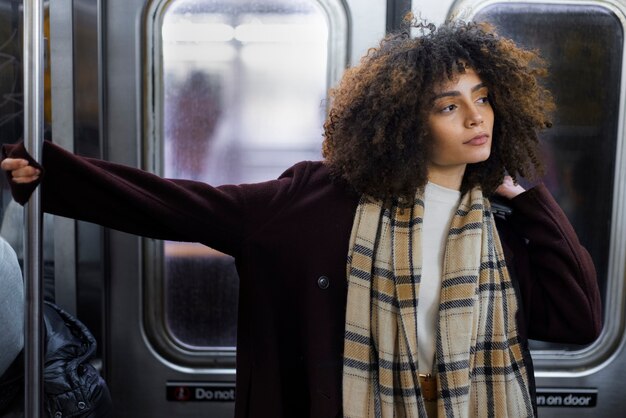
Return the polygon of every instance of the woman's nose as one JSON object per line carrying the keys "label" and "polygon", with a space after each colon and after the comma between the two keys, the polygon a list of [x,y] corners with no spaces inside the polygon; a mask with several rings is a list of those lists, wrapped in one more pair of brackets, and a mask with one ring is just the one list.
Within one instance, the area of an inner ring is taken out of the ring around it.
{"label": "woman's nose", "polygon": [[479,125],[483,123],[484,121],[482,114],[474,107],[470,108],[470,109],[466,119],[466,124],[470,127],[474,127]]}

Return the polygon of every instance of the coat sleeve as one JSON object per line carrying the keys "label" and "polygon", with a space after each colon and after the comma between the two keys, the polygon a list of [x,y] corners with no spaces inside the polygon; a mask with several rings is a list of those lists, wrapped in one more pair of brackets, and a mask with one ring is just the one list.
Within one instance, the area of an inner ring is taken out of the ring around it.
{"label": "coat sleeve", "polygon": [[573,228],[562,210],[544,186],[540,185],[519,195],[511,201],[514,211],[511,218],[513,230],[524,239],[526,254],[515,254],[519,280],[525,313],[529,338],[554,342],[582,344],[590,343],[600,334],[602,326],[602,311],[600,294],[593,262],[587,250],[581,245]]}
{"label": "coat sleeve", "polygon": [[[295,186],[294,177],[306,171],[306,163],[302,163],[287,171],[280,179],[256,184],[212,187],[204,183],[185,180],[165,179],[142,170],[97,159],[79,157],[49,142],[44,142],[42,166],[33,161],[22,145],[4,145],[2,157],[26,158],[34,165],[41,168],[42,206],[44,211],[62,216],[95,223],[121,231],[153,238],[180,241],[200,242],[230,255],[237,256],[243,239],[287,202]],[[9,179],[14,199],[24,205],[38,184],[16,184]]]}

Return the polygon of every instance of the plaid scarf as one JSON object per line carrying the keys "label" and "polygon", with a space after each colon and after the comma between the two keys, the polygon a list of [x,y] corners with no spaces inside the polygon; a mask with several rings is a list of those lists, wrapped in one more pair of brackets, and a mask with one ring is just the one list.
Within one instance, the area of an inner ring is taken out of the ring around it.
{"label": "plaid scarf", "polygon": [[[517,302],[507,269],[489,203],[477,187],[464,195],[452,220],[447,240],[443,266],[436,347],[437,407],[439,417],[533,417],[533,411],[528,386],[528,378],[519,341],[515,319]],[[351,236],[348,263],[348,294],[344,343],[343,396],[344,418],[427,417],[419,385],[417,357],[417,314],[421,276],[422,223],[424,208],[422,194],[418,191],[413,207],[401,209],[396,203],[388,206],[367,196],[362,197],[356,212]]]}

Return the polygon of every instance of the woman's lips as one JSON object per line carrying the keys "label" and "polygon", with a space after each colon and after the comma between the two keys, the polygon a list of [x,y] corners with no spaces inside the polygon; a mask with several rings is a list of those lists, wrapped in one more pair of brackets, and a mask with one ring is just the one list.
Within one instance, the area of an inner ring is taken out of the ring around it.
{"label": "woman's lips", "polygon": [[465,142],[463,143],[467,145],[477,146],[485,144],[488,141],[489,137],[487,134],[481,134],[476,136]]}

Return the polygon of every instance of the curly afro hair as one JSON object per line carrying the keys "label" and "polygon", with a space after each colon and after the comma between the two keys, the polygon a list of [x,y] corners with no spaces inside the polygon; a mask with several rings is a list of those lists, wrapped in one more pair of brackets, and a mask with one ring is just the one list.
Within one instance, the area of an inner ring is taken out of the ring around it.
{"label": "curly afro hair", "polygon": [[[377,48],[371,49],[358,65],[347,70],[338,86],[330,91],[331,105],[324,129],[323,157],[333,176],[345,180],[355,191],[379,198],[412,198],[416,190],[427,183],[427,165],[431,148],[425,124],[435,96],[434,89],[443,81],[452,80],[469,67],[474,70],[489,89],[489,99],[495,114],[491,155],[485,162],[467,165],[461,188],[462,193],[479,184],[487,195],[491,195],[502,181],[505,174],[532,178],[542,173],[537,132],[551,125],[548,114],[554,109],[552,96],[538,81],[547,74],[544,62],[536,52],[520,48],[508,39],[501,37],[488,24],[469,22],[450,22],[438,27],[410,21],[397,33],[387,35]],[[412,29],[421,32],[421,36],[411,36]]]}

